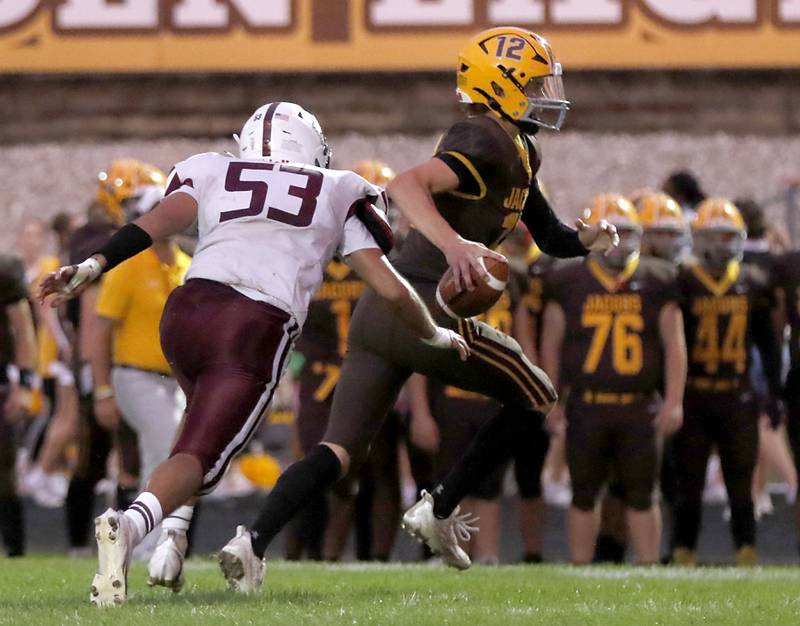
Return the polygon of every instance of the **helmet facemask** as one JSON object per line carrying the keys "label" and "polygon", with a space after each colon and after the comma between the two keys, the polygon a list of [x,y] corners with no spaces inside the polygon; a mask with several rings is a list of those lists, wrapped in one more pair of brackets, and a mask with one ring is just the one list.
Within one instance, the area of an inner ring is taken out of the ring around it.
{"label": "helmet facemask", "polygon": [[570,106],[570,101],[566,100],[562,77],[562,71],[560,63],[553,63],[554,71],[552,75],[531,78],[522,91],[527,100],[528,105],[526,110],[517,122],[521,129],[530,128],[530,125],[547,128],[553,130],[560,130],[563,124]]}
{"label": "helmet facemask", "polygon": [[712,273],[722,275],[732,261],[740,261],[743,255],[743,251],[745,236],[744,232],[731,229],[704,229],[693,232],[694,241],[693,250],[695,255],[703,266]]}
{"label": "helmet facemask", "polygon": [[678,262],[684,247],[685,238],[685,234],[682,230],[654,227],[645,229],[642,238],[642,249],[644,253],[650,256],[674,263]]}

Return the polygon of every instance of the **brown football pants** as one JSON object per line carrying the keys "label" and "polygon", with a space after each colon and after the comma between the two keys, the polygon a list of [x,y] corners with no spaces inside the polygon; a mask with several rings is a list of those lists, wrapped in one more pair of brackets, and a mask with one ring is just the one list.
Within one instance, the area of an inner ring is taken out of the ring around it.
{"label": "brown football pants", "polygon": [[[329,423],[323,440],[344,447],[351,456],[353,468],[364,461],[371,441],[394,402],[401,388],[413,371],[450,385],[489,396],[502,404],[540,411],[546,413],[558,398],[548,376],[528,360],[515,340],[483,323],[472,320],[455,321],[440,312],[435,314],[436,322],[442,326],[457,330],[467,339],[473,353],[466,361],[461,361],[456,351],[435,348],[422,343],[389,308],[385,301],[372,290],[368,290],[356,306],[351,322],[348,351],[334,396]],[[436,285],[432,282],[418,282],[414,286],[432,310]]]}

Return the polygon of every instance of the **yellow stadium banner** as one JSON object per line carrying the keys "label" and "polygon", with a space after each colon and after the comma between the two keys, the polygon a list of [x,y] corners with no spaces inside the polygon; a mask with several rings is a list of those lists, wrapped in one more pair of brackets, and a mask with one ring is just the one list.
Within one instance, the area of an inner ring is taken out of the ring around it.
{"label": "yellow stadium banner", "polygon": [[530,28],[549,37],[565,69],[800,67],[800,0],[0,0],[0,72],[130,72],[259,71],[276,72],[453,70],[457,51],[467,36],[489,26],[511,24]]}

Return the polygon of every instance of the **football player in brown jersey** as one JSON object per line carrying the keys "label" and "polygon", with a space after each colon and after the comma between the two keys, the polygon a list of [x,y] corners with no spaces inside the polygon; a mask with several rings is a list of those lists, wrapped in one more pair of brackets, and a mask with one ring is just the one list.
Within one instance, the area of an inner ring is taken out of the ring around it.
{"label": "football player in brown jersey", "polygon": [[[790,329],[789,349],[790,359],[790,366],[783,391],[787,410],[787,432],[798,474],[800,474],[800,251],[790,251],[775,257],[773,264],[773,277],[782,306],[783,316]],[[800,505],[797,496],[799,492],[787,495],[787,499],[795,498],[795,520],[798,534],[800,538]]]}
{"label": "football player in brown jersey", "polygon": [[[613,246],[617,233],[605,221],[589,226],[578,220],[576,231],[559,220],[540,191],[535,176],[541,160],[533,134],[541,127],[560,128],[569,105],[564,96],[560,67],[548,42],[534,33],[514,26],[489,29],[470,39],[459,54],[457,75],[459,99],[470,109],[468,117],[452,125],[441,138],[433,158],[396,176],[386,191],[414,225],[394,262],[426,301],[433,303],[437,283],[449,266],[464,287],[473,288],[472,271],[484,276],[481,257],[500,257],[492,251],[522,218],[542,251],[560,257],[584,256],[590,248],[603,251]],[[471,344],[472,357],[465,361],[436,354],[401,327],[400,320],[368,289],[354,311],[346,356],[323,443],[281,476],[252,529],[254,556],[261,557],[272,539],[307,499],[362,463],[370,442],[405,381],[414,370],[449,384],[492,397],[504,404],[503,410],[481,430],[466,456],[436,490],[435,500],[429,493],[404,516],[404,523],[449,564],[464,569],[471,564],[456,538],[469,533],[455,511],[459,501],[477,481],[508,459],[516,433],[529,420],[541,420],[556,399],[548,377],[524,356],[516,341],[484,324],[466,320],[449,320],[442,312],[437,320],[461,331]]]}
{"label": "football player in brown jersey", "polygon": [[[782,411],[780,400],[780,351],[770,316],[773,299],[767,277],[756,267],[740,263],[746,232],[740,213],[732,203],[724,199],[710,198],[699,205],[692,225],[694,260],[684,264],[679,275],[689,359],[684,426],[674,439],[678,482],[673,560],[678,565],[693,565],[696,561],[695,549],[701,522],[702,499],[708,459],[713,445],[719,453],[731,511],[731,530],[736,551],[736,563],[742,565],[755,565],[755,522],[751,488],[758,447],[758,416],[761,409],[779,419]],[[766,405],[760,408],[752,392],[748,374],[753,344],[758,347],[769,389]]]}
{"label": "football player in brown jersey", "polygon": [[[24,555],[25,539],[22,502],[17,493],[15,470],[18,443],[15,426],[18,421],[33,414],[33,400],[36,396],[39,382],[35,373],[36,357],[36,343],[33,316],[29,302],[24,267],[18,258],[0,254],[0,533],[9,557],[18,557]],[[11,364],[18,372],[17,380],[12,380],[8,375]]]}
{"label": "football player in brown jersey", "polygon": [[[643,189],[630,193],[630,199],[639,216],[642,226],[641,254],[645,257],[653,257],[676,264],[684,254],[687,243],[687,226],[680,206],[669,195],[649,189]],[[623,562],[627,546],[627,527],[625,521],[625,508],[620,483],[615,480],[610,485],[603,503],[601,527],[594,558],[594,562]],[[663,443],[659,486],[661,494],[662,516],[671,519],[675,492],[675,471],[671,437],[665,437]],[[672,552],[670,545],[668,555]]]}
{"label": "football player in brown jersey", "polygon": [[687,229],[682,209],[678,203],[669,196],[663,193],[645,191],[634,196],[631,200],[639,215],[643,229],[641,247],[641,255],[650,256],[674,263],[679,263],[686,244]]}
{"label": "football player in brown jersey", "polygon": [[658,560],[661,530],[659,510],[653,499],[658,473],[658,449],[661,435],[673,433],[681,425],[686,356],[674,267],[669,263],[639,256],[641,225],[631,202],[614,193],[597,196],[584,218],[590,224],[604,218],[616,226],[620,236],[620,245],[608,255],[590,255],[586,261],[570,261],[556,266],[547,280],[542,349],[543,366],[560,385],[566,403],[564,413],[567,424],[567,456],[574,495],[569,515],[569,536],[571,559],[576,564],[592,562],[599,525],[598,498],[612,471],[620,483],[627,508],[627,521],[638,563],[653,563]]}

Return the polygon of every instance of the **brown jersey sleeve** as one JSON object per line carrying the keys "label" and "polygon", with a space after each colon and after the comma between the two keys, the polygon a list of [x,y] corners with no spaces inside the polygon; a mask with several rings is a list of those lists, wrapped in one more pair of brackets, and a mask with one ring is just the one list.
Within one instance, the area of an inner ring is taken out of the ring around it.
{"label": "brown jersey sleeve", "polygon": [[565,224],[558,218],[553,209],[539,187],[538,181],[534,178],[529,191],[521,218],[539,247],[543,252],[553,257],[562,258],[585,256],[588,252],[579,239],[578,232]]}
{"label": "brown jersey sleeve", "polygon": [[487,126],[476,118],[469,118],[458,122],[449,128],[441,138],[434,157],[440,159],[455,173],[459,180],[458,192],[476,197],[482,197],[486,192],[486,181],[493,179],[497,168],[496,159],[496,139]]}

